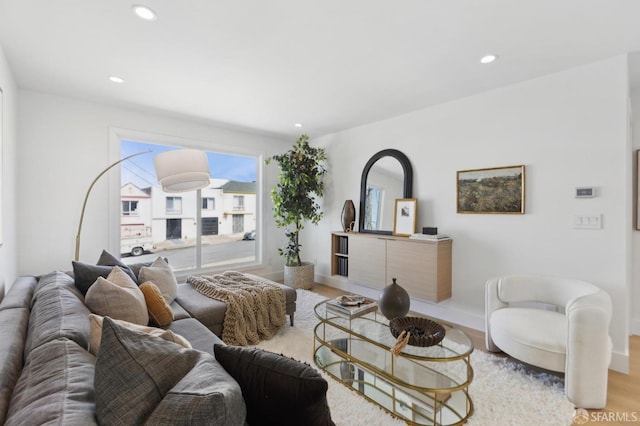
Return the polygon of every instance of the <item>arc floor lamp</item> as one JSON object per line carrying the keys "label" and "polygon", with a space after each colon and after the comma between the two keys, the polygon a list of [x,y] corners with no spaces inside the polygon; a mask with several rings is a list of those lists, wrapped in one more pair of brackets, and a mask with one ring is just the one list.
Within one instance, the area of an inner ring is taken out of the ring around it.
{"label": "arc floor lamp", "polygon": [[[174,193],[191,191],[206,187],[210,181],[210,175],[207,157],[205,152],[193,149],[182,149],[163,152],[154,157],[154,165],[158,181],[164,192]],[[127,156],[111,164],[99,173],[91,183],[85,195],[76,236],[75,255],[75,260],[79,261],[81,232],[88,198],[95,184],[104,174],[117,165],[131,158],[153,152],[149,150]]]}

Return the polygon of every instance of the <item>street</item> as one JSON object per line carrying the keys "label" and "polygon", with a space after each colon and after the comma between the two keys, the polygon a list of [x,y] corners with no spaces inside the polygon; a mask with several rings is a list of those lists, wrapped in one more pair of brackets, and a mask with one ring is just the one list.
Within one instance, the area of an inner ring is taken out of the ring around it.
{"label": "street", "polygon": [[[245,241],[241,240],[201,246],[202,250],[203,267],[210,266],[222,263],[231,263],[234,259],[245,262],[255,260],[255,240]],[[127,256],[122,258],[125,264],[152,262],[159,256],[168,258],[170,266],[175,270],[189,269],[194,267],[195,263],[195,249],[194,245],[181,247],[177,244],[176,248],[167,249],[151,253],[147,253],[140,256]]]}

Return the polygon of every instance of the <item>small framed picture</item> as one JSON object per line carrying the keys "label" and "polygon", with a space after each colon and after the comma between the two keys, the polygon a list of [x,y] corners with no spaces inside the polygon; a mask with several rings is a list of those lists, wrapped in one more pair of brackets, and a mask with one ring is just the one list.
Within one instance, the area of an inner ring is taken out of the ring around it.
{"label": "small framed picture", "polygon": [[393,235],[409,236],[415,232],[417,212],[417,199],[395,199],[394,222]]}

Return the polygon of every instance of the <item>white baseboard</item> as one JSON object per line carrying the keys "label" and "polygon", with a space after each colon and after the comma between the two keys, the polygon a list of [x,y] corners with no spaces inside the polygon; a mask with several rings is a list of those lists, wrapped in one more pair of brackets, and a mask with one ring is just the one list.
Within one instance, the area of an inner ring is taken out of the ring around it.
{"label": "white baseboard", "polygon": [[630,370],[629,363],[629,354],[624,354],[613,350],[611,362],[608,368],[624,374],[629,374]]}

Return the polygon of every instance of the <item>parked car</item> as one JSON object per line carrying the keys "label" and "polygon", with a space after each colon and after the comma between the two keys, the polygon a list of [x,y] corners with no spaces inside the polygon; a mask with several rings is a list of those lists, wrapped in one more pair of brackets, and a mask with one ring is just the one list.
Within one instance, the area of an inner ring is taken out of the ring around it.
{"label": "parked car", "polygon": [[153,247],[153,245],[151,237],[142,237],[138,238],[127,238],[121,240],[121,254],[129,254],[133,256],[139,256],[146,252],[150,251]]}
{"label": "parked car", "polygon": [[255,240],[256,231],[254,230],[244,233],[243,240]]}

